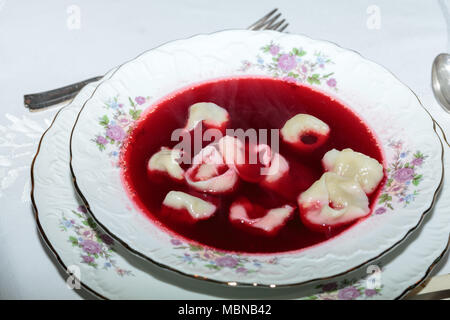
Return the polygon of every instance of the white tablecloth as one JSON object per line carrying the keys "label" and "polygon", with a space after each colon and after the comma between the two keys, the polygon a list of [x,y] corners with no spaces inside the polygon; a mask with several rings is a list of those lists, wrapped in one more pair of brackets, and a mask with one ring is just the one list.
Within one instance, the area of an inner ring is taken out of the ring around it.
{"label": "white tablecloth", "polygon": [[[164,1],[84,1],[80,0],[40,1],[0,0],[0,299],[30,299],[41,298],[78,299],[91,297],[87,292],[67,289],[62,272],[54,258],[49,254],[37,233],[29,196],[30,189],[29,168],[40,136],[52,119],[56,109],[31,114],[23,105],[23,94],[51,89],[94,76],[103,74],[115,66],[136,56],[143,51],[171,40],[225,29],[244,28],[274,7],[278,7],[290,24],[287,30],[292,33],[302,33],[318,39],[326,39],[359,52],[364,56],[388,68],[417,93],[422,102],[445,129],[450,137],[450,114],[443,113],[433,96],[430,84],[432,61],[437,54],[447,51],[447,27],[441,10],[437,1],[378,1],[316,1],[264,0],[252,1],[230,0],[221,2],[204,0]],[[450,273],[450,262],[447,254],[435,269],[434,274]]]}

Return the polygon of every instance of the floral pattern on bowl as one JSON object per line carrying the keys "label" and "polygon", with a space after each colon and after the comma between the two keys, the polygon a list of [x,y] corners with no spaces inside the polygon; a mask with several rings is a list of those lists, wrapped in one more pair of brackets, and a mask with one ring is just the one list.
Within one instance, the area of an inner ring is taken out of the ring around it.
{"label": "floral pattern on bowl", "polygon": [[386,213],[387,209],[394,210],[395,203],[403,205],[405,207],[414,201],[416,197],[419,193],[419,189],[417,188],[423,179],[423,174],[420,173],[420,169],[427,157],[420,150],[413,153],[409,150],[405,150],[403,141],[399,140],[392,140],[388,145],[394,152],[394,156],[389,162],[386,171],[387,175],[387,179],[378,200],[378,204],[383,206],[378,207],[374,212],[376,214],[381,214]]}
{"label": "floral pattern on bowl", "polygon": [[325,82],[330,88],[337,89],[337,80],[332,77],[333,72],[327,73],[322,72],[326,64],[333,64],[332,60],[326,55],[321,52],[316,52],[310,54],[302,48],[293,48],[286,52],[279,44],[271,43],[261,47],[262,55],[258,54],[256,58],[256,62],[251,62],[247,60],[242,61],[242,65],[239,71],[246,72],[254,68],[268,72],[272,77],[279,78],[291,82],[307,83],[311,85],[319,85]]}
{"label": "floral pattern on bowl", "polygon": [[383,288],[382,284],[379,287],[373,286],[375,288],[368,286],[366,278],[361,278],[359,279],[345,279],[339,282],[332,282],[319,284],[316,289],[320,291],[316,294],[304,298],[304,300],[347,300],[366,299],[373,298],[380,295]]}
{"label": "floral pattern on bowl", "polygon": [[76,210],[71,210],[75,218],[68,218],[63,214],[60,219],[60,230],[66,232],[70,231],[71,235],[67,238],[73,247],[77,247],[81,249],[81,259],[80,263],[86,264],[96,269],[101,268],[107,270],[112,269],[120,276],[131,276],[133,275],[132,271],[126,270],[118,266],[114,258],[115,250],[114,248],[115,244],[114,240],[108,235],[100,231],[93,219],[86,216],[87,210],[84,205],[80,205]]}
{"label": "floral pattern on bowl", "polygon": [[129,96],[127,102],[121,102],[117,96],[104,103],[104,107],[108,112],[103,115],[99,120],[99,124],[103,130],[92,140],[98,147],[100,151],[109,150],[108,156],[115,157],[119,155],[118,150],[129,133],[132,127],[132,125],[140,116],[142,111],[142,107],[149,101],[150,97],[145,97],[139,96],[132,99]]}
{"label": "floral pattern on bowl", "polygon": [[199,245],[195,245],[184,243],[178,239],[172,239],[171,242],[175,249],[184,251],[183,255],[178,255],[178,258],[183,262],[193,265],[198,263],[207,268],[216,270],[220,270],[224,268],[228,268],[233,270],[238,274],[244,275],[250,273],[258,272],[266,264],[274,265],[278,263],[278,258],[267,259],[267,261],[262,261],[258,259],[253,259],[237,254],[231,254],[210,249],[204,247]]}

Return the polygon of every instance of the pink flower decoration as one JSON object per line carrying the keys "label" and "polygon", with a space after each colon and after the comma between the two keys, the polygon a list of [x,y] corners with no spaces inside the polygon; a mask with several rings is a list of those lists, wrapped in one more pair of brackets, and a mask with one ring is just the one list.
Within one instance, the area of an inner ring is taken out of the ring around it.
{"label": "pink flower decoration", "polygon": [[282,71],[288,72],[289,71],[295,68],[297,64],[295,56],[292,56],[288,54],[284,54],[280,56],[278,60],[278,65]]}
{"label": "pink flower decoration", "polygon": [[333,78],[331,78],[326,82],[328,86],[332,87],[336,87],[337,81]]}
{"label": "pink flower decoration", "polygon": [[236,272],[239,273],[245,273],[243,274],[247,273],[248,270],[247,269],[243,267],[240,267],[236,269]]}
{"label": "pink flower decoration", "polygon": [[84,240],[82,243],[82,247],[83,251],[84,251],[91,254],[97,254],[101,252],[101,245],[98,243],[94,241],[90,240]]}
{"label": "pink flower decoration", "polygon": [[131,122],[132,121],[125,116],[122,116],[117,119],[118,124],[122,127],[127,127]]}
{"label": "pink flower decoration", "polygon": [[423,158],[416,158],[412,161],[412,165],[416,166],[420,166],[423,162]]}
{"label": "pink flower decoration", "polygon": [[347,287],[340,290],[338,294],[338,298],[341,300],[351,300],[355,299],[360,296],[360,293],[355,287],[351,286],[349,287]]}
{"label": "pink flower decoration", "polygon": [[278,54],[280,50],[279,46],[273,45],[272,45],[269,50],[270,53],[275,56],[276,55]]}
{"label": "pink flower decoration", "polygon": [[216,261],[217,265],[221,267],[228,267],[232,268],[236,266],[238,262],[236,259],[230,256],[225,256],[218,258]]}
{"label": "pink flower decoration", "polygon": [[395,180],[401,183],[403,183],[413,179],[414,175],[414,170],[411,168],[402,168],[395,172],[394,177]]}
{"label": "pink flower decoration", "polygon": [[97,142],[98,143],[104,145],[106,145],[108,142],[106,138],[102,136],[98,136],[96,140]]}
{"label": "pink flower decoration", "polygon": [[105,244],[109,245],[113,245],[114,244],[114,240],[108,235],[106,234],[102,234],[101,236],[100,234],[100,238]]}
{"label": "pink flower decoration", "polygon": [[81,256],[83,260],[84,263],[88,263],[88,264],[93,262],[95,261],[94,257],[89,256],[85,255],[84,255],[82,256]]}
{"label": "pink flower decoration", "polygon": [[87,237],[92,233],[89,231],[84,231],[83,234],[83,236]]}
{"label": "pink flower decoration", "polygon": [[139,96],[135,98],[136,103],[140,105],[144,104],[146,100],[144,97],[140,96]]}
{"label": "pink flower decoration", "polygon": [[174,245],[181,245],[182,243],[180,240],[176,239],[171,239],[171,243]]}
{"label": "pink flower decoration", "polygon": [[332,283],[328,283],[322,286],[322,289],[324,292],[328,292],[336,290],[337,288],[338,287],[336,282],[330,282]]}
{"label": "pink flower decoration", "polygon": [[367,297],[371,297],[377,294],[377,291],[373,289],[366,289],[365,292],[364,292]]}
{"label": "pink flower decoration", "polygon": [[126,135],[124,131],[121,126],[115,125],[111,125],[106,132],[106,135],[113,140],[118,141],[122,141],[125,137]]}

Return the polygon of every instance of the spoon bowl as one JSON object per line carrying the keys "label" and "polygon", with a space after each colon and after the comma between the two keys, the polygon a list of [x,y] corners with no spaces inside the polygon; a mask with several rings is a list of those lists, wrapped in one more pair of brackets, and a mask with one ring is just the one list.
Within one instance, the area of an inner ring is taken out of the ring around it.
{"label": "spoon bowl", "polygon": [[442,53],[437,56],[434,60],[432,67],[432,86],[435,97],[443,108],[445,110],[450,113],[450,55]]}

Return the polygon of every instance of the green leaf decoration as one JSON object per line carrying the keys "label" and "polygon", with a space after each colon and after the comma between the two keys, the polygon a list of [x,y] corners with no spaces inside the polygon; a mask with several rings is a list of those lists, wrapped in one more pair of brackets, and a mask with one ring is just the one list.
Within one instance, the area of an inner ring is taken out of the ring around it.
{"label": "green leaf decoration", "polygon": [[97,226],[93,219],[92,218],[88,218],[87,221],[88,226],[89,226],[94,229],[97,227]]}
{"label": "green leaf decoration", "polygon": [[71,244],[78,245],[78,239],[76,237],[72,236],[70,236],[69,239],[70,243],[71,242],[73,243]]}
{"label": "green leaf decoration", "polygon": [[413,185],[418,186],[423,176],[424,175],[419,174],[421,175],[417,175],[413,178],[412,183]]}
{"label": "green leaf decoration", "polygon": [[419,151],[417,151],[413,156],[416,158],[424,158],[424,155]]}
{"label": "green leaf decoration", "polygon": [[106,149],[105,145],[98,143],[97,144],[97,145],[100,151],[104,151]]}
{"label": "green leaf decoration", "polygon": [[192,251],[202,251],[203,249],[203,247],[198,245],[191,245],[190,243],[189,248],[189,250]]}
{"label": "green leaf decoration", "polygon": [[80,218],[83,218],[83,216],[79,213],[74,210],[71,210],[73,214]]}
{"label": "green leaf decoration", "polygon": [[392,177],[391,179],[390,177],[387,181],[386,186],[389,187],[390,187],[393,181]]}
{"label": "green leaf decoration", "polygon": [[100,125],[105,126],[107,126],[108,125],[110,120],[109,119],[107,115],[104,115],[104,116],[100,118]]}
{"label": "green leaf decoration", "polygon": [[140,117],[142,110],[135,110],[131,109],[130,108],[129,113],[132,117],[133,120],[137,120]]}
{"label": "green leaf decoration", "polygon": [[272,44],[268,44],[270,45],[267,45],[261,48],[261,50],[265,53],[269,52],[270,48]]}
{"label": "green leaf decoration", "polygon": [[320,80],[312,76],[310,76],[307,78],[307,82],[312,85],[315,84],[320,84]]}
{"label": "green leaf decoration", "polygon": [[380,204],[391,201],[392,200],[392,196],[391,196],[386,193],[384,194],[382,194],[379,199],[379,204]]}
{"label": "green leaf decoration", "polygon": [[305,55],[306,55],[306,51],[305,51],[302,49],[293,48],[292,51],[293,54],[299,57],[301,57]]}
{"label": "green leaf decoration", "polygon": [[132,97],[128,97],[130,105],[133,107],[135,106],[135,105],[134,101],[130,98]]}

